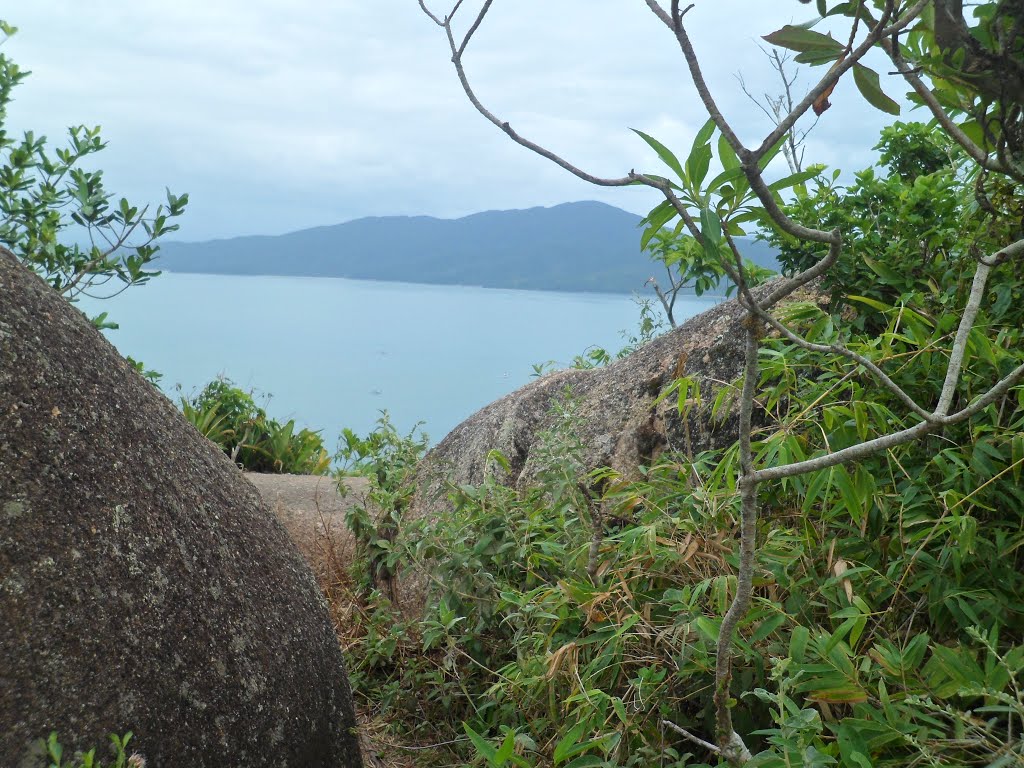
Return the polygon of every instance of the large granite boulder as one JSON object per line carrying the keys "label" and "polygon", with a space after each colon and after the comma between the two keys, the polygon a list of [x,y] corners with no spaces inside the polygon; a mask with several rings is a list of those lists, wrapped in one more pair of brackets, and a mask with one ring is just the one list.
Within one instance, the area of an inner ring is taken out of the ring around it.
{"label": "large granite boulder", "polygon": [[133,745],[152,766],[281,766],[338,768],[361,765],[352,702],[337,640],[311,573],[282,528],[230,460],[197,433],[158,390],[140,378],[80,313],[0,248],[0,678],[0,763],[6,766],[32,765],[33,742],[56,730],[66,747],[105,746],[109,732],[134,731]]}
{"label": "large granite boulder", "polygon": [[[610,467],[630,477],[668,448],[692,453],[728,445],[736,440],[736,421],[733,410],[725,408],[717,419],[710,418],[710,404],[722,386],[729,387],[742,371],[745,311],[736,301],[728,299],[607,366],[588,370],[569,369],[551,373],[488,405],[452,430],[425,458],[418,470],[419,482],[412,515],[435,517],[449,507],[444,491],[448,484],[479,484],[486,477],[488,452],[497,448],[509,461],[512,471],[503,476],[510,485],[525,487],[536,477],[535,451],[539,434],[554,427],[557,416],[554,406],[570,397],[573,401],[585,468]],[[686,419],[680,416],[676,395],[659,399],[667,386],[684,374],[699,382],[702,402],[693,404]],[[760,288],[759,294],[776,285],[774,281]]]}

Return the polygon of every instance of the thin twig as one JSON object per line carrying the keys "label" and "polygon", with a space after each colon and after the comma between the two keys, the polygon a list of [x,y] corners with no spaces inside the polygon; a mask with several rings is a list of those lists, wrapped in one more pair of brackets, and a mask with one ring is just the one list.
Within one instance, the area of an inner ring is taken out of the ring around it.
{"label": "thin twig", "polygon": [[460,60],[463,55],[465,50],[474,34],[480,26],[492,4],[493,0],[486,0],[473,23],[467,32],[459,49],[457,55]]}
{"label": "thin twig", "polygon": [[716,755],[721,754],[721,750],[717,746],[698,737],[667,719],[662,719],[661,722],[663,726],[671,730],[684,738]]}

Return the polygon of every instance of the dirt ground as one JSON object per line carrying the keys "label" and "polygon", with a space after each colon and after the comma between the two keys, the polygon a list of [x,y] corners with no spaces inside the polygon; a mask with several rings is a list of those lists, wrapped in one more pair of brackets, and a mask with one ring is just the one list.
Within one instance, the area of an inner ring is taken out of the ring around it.
{"label": "dirt ground", "polygon": [[[345,479],[346,493],[339,493],[333,477],[245,473],[246,477],[259,491],[267,504],[283,524],[311,566],[327,598],[333,619],[343,645],[347,643],[342,630],[351,620],[351,612],[357,609],[350,597],[345,571],[352,560],[355,546],[353,538],[345,524],[345,512],[354,505],[360,503],[369,486],[365,478]],[[421,745],[395,743],[387,728],[366,709],[364,700],[357,694],[355,698],[364,766],[368,768],[412,768],[415,764],[413,756]]]}
{"label": "dirt ground", "polygon": [[335,551],[335,555],[344,559],[346,566],[350,561],[355,544],[344,520],[346,511],[360,502],[368,487],[366,478],[349,478],[345,480],[347,494],[339,493],[334,478],[327,476],[318,476],[246,473],[246,477],[259,491],[270,508],[284,525],[300,550],[319,575],[323,563],[324,547],[329,542]]}

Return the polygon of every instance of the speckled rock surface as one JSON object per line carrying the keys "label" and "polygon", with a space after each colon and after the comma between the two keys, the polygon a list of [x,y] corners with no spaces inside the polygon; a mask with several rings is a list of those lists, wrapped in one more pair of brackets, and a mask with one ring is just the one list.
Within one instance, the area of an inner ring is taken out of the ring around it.
{"label": "speckled rock surface", "polygon": [[[694,452],[728,445],[736,440],[736,421],[726,408],[724,419],[711,420],[709,406],[717,392],[740,376],[743,358],[742,308],[732,299],[698,315],[625,358],[599,369],[559,371],[540,378],[482,409],[454,429],[425,457],[418,471],[419,486],[412,513],[416,517],[440,515],[448,507],[443,491],[445,483],[478,484],[483,480],[488,451],[496,449],[502,452],[512,464],[508,482],[522,487],[534,478],[537,467],[532,457],[538,433],[551,428],[555,418],[551,408],[570,390],[583,426],[579,435],[585,447],[584,464],[587,468],[609,466],[629,476],[667,448]],[[684,373],[699,381],[704,406],[692,409],[686,421],[679,414],[675,395],[655,402],[667,385]],[[754,290],[758,295],[777,285],[774,281]],[[803,300],[820,298],[813,293],[800,296]]]}
{"label": "speckled rock surface", "polygon": [[[495,477],[515,487],[527,487],[540,469],[535,455],[539,434],[552,428],[557,417],[552,408],[571,393],[580,425],[578,434],[583,446],[582,462],[585,468],[611,467],[630,478],[665,450],[697,451],[728,446],[736,440],[737,419],[735,410],[727,407],[713,420],[709,408],[720,388],[730,386],[742,372],[745,313],[735,300],[724,301],[647,344],[629,356],[600,369],[560,371],[542,377],[488,405],[455,428],[425,456],[417,471],[417,489],[408,516],[413,519],[443,517],[451,507],[446,493],[450,485],[478,485],[485,479],[488,452],[497,448],[509,461],[510,473],[495,473]],[[408,618],[421,617],[430,582],[429,564],[410,565],[398,582],[399,603]],[[665,388],[682,375],[693,377],[700,385],[702,405],[692,407],[685,421],[679,414],[676,394],[657,401]],[[759,295],[778,285],[774,280],[754,291]],[[818,300],[813,292],[799,298]]]}
{"label": "speckled rock surface", "polygon": [[0,248],[0,682],[0,765],[30,765],[31,742],[56,729],[67,749],[106,744],[109,732],[134,731],[133,745],[153,767],[280,766],[339,768],[360,765],[351,698],[337,641],[315,581],[281,526],[229,460],[191,428],[167,399],[135,373],[77,311]]}

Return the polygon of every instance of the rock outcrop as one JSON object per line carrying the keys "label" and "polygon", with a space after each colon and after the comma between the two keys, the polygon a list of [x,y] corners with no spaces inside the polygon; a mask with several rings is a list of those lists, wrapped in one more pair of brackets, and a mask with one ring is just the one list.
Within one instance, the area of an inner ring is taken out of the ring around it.
{"label": "rock outcrop", "polygon": [[[510,462],[509,484],[526,486],[536,474],[535,452],[538,434],[555,426],[554,405],[571,396],[579,423],[578,436],[584,445],[583,465],[589,469],[606,466],[630,476],[667,448],[693,452],[728,445],[736,439],[734,418],[710,419],[709,406],[717,391],[736,380],[742,369],[744,332],[741,325],[744,312],[735,300],[722,302],[622,359],[602,368],[586,370],[569,369],[549,374],[488,405],[451,431],[425,458],[419,469],[419,486],[413,509],[415,517],[435,516],[448,507],[443,491],[447,483],[478,484],[484,479],[488,452],[497,448]],[[700,384],[703,405],[694,408],[685,421],[679,414],[675,395],[656,401],[669,383],[685,374]]]}
{"label": "rock outcrop", "polygon": [[352,703],[338,643],[312,575],[282,528],[233,464],[189,425],[167,399],[129,367],[83,316],[0,248],[0,626],[0,764],[31,765],[33,742],[56,730],[67,749],[107,744],[109,732],[134,731],[133,746],[154,766],[281,766],[339,768],[360,766]]}
{"label": "rock outcrop", "polygon": [[[726,447],[736,441],[737,418],[735,409],[726,404],[713,419],[710,406],[723,387],[730,387],[742,372],[745,310],[734,300],[725,301],[606,367],[587,370],[564,370],[549,374],[486,406],[450,432],[422,461],[417,471],[417,490],[407,517],[437,519],[451,509],[446,490],[452,485],[479,485],[485,478],[490,450],[499,450],[509,462],[510,472],[496,472],[495,477],[514,487],[528,487],[541,467],[538,458],[541,434],[552,429],[559,417],[555,406],[572,399],[577,437],[582,445],[581,463],[586,470],[609,466],[627,477],[635,477],[640,466],[649,464],[668,449],[694,455],[703,450]],[[401,608],[408,618],[420,616],[425,602],[428,577],[418,566],[405,574],[397,587]],[[685,375],[698,383],[701,397],[689,407],[685,418],[680,415],[677,394],[661,397],[672,381]],[[792,300],[824,301],[824,297],[806,289]],[[761,296],[779,284],[775,280],[753,291]]]}

